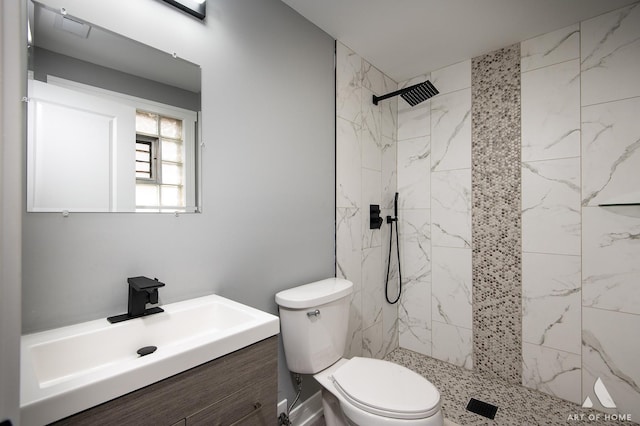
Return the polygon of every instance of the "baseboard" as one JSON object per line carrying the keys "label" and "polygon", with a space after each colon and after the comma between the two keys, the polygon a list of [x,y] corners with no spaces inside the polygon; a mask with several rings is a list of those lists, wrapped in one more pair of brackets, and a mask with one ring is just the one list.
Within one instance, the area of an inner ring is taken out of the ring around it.
{"label": "baseboard", "polygon": [[289,418],[292,424],[296,426],[308,426],[310,425],[322,416],[323,412],[321,391],[318,391],[308,399],[301,403],[298,407],[294,408],[290,414]]}

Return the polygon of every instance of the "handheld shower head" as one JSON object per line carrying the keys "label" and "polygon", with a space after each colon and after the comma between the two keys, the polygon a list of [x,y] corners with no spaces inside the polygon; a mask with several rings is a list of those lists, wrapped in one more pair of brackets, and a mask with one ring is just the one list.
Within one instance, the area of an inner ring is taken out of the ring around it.
{"label": "handheld shower head", "polygon": [[425,82],[413,85],[387,94],[380,96],[373,95],[373,103],[377,106],[379,101],[398,95],[399,95],[412,107],[438,94],[439,92],[428,79]]}
{"label": "handheld shower head", "polygon": [[398,201],[399,193],[397,192],[395,193],[394,204],[394,215],[396,218],[397,220],[398,214]]}

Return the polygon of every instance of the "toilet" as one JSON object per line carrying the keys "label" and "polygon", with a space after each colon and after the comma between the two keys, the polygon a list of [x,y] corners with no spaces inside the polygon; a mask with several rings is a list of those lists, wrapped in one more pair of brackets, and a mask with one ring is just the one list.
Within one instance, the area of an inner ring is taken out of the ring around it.
{"label": "toilet", "polygon": [[350,301],[354,286],[350,281],[339,278],[330,278],[278,292],[274,298],[279,306],[281,331],[288,369],[294,373],[311,374],[321,384],[324,415],[327,426],[442,426],[443,422],[439,393],[435,386],[418,374],[404,367],[388,361],[358,357],[350,359],[343,358],[347,339]]}

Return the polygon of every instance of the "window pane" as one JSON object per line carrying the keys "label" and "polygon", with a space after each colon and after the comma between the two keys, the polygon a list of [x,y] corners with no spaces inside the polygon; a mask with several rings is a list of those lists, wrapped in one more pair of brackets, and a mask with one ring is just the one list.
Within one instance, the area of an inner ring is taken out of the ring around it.
{"label": "window pane", "polygon": [[163,161],[182,162],[182,150],[183,144],[181,143],[169,140],[162,140],[162,157]]}
{"label": "window pane", "polygon": [[161,117],[161,136],[177,139],[182,139],[182,121],[176,119],[165,117]]}
{"label": "window pane", "polygon": [[141,111],[137,111],[136,116],[136,131],[145,133],[157,135],[158,131],[158,115],[146,112]]}
{"label": "window pane", "polygon": [[150,163],[150,156],[148,152],[141,152],[137,150],[136,153],[136,160],[137,162],[141,162]]}
{"label": "window pane", "polygon": [[152,175],[151,143],[138,141],[136,143],[136,161],[135,166],[136,174],[136,178],[141,178],[150,179]]}
{"label": "window pane", "polygon": [[171,186],[161,186],[161,206],[183,206],[182,195],[181,187]]}
{"label": "window pane", "polygon": [[180,165],[168,163],[162,163],[162,183],[166,184],[170,184],[181,185],[183,180],[182,177],[182,166]]}
{"label": "window pane", "polygon": [[158,185],[136,184],[136,205],[145,206],[155,206],[159,205]]}

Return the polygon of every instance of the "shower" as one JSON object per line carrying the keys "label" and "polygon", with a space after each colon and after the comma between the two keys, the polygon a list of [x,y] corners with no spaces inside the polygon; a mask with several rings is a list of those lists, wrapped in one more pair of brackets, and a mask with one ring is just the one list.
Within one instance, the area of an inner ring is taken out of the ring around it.
{"label": "shower", "polygon": [[417,84],[380,96],[373,95],[373,101],[374,105],[378,105],[378,102],[385,99],[399,95],[412,107],[438,94],[439,92],[428,79],[424,82]]}
{"label": "shower", "polygon": [[[396,304],[400,299],[402,291],[402,282],[398,228],[398,199],[399,195],[396,191],[394,201],[394,217],[388,216],[385,219],[390,226],[389,241],[389,253],[387,265],[387,270],[385,282],[385,298],[389,304]],[[373,95],[373,103],[377,106],[379,101],[395,96],[399,95],[412,107],[440,93],[428,79],[426,81],[380,96]],[[398,290],[396,298],[389,298],[389,277],[391,264],[393,233],[393,223],[396,223],[396,249],[398,269]]]}

